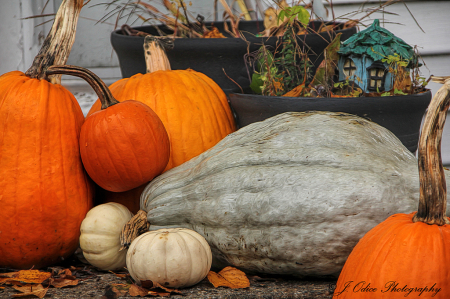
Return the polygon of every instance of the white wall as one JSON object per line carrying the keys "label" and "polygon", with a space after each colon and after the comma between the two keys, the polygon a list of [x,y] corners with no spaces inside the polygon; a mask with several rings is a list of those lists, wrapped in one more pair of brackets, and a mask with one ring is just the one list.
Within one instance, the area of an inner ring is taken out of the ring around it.
{"label": "white wall", "polygon": [[[24,18],[41,13],[45,2],[44,0],[0,0],[0,74],[15,70],[26,71],[31,64],[32,60],[37,53],[40,47],[42,42],[51,26],[51,24],[44,25],[39,27],[34,27],[43,21],[42,18],[22,20]],[[44,13],[53,12],[53,7],[49,7],[44,10]]]}

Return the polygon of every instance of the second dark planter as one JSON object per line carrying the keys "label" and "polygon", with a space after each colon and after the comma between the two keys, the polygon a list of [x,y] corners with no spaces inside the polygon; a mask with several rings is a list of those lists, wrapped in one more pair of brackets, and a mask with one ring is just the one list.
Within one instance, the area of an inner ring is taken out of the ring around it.
{"label": "second dark planter", "polygon": [[251,123],[261,121],[278,114],[291,111],[295,112],[316,111],[344,112],[360,116],[368,119],[386,128],[396,135],[407,149],[414,153],[417,148],[422,118],[431,100],[431,90],[423,93],[412,95],[377,97],[339,98],[299,98],[266,96],[247,94],[230,94],[228,95],[231,106],[235,114],[236,122],[239,128],[247,125]]}
{"label": "second dark planter", "polygon": [[[244,90],[248,89],[250,83],[243,55],[257,50],[263,44],[275,47],[278,38],[274,37],[266,38],[254,36],[264,29],[262,21],[241,21],[239,27],[244,36],[245,40],[240,38],[215,38],[211,39],[197,38],[175,38],[173,49],[167,51],[167,55],[171,64],[172,69],[186,69],[190,68],[203,73],[211,78],[226,92],[240,92],[238,85]],[[144,37],[123,35],[121,29],[111,33],[111,43],[118,56],[123,78],[139,73],[145,73],[146,69],[143,47]],[[354,27],[348,29],[325,32],[318,34],[312,33],[298,36],[298,42],[308,48],[309,58],[317,68],[323,58],[323,51],[337,33],[342,33],[341,40],[344,41],[358,30]],[[141,31],[157,35],[157,31],[153,25],[133,28]],[[224,22],[215,22],[214,24],[220,31],[224,33]],[[320,22],[310,22],[311,29],[317,30],[320,26]],[[165,31],[169,31],[163,26],[158,27]]]}

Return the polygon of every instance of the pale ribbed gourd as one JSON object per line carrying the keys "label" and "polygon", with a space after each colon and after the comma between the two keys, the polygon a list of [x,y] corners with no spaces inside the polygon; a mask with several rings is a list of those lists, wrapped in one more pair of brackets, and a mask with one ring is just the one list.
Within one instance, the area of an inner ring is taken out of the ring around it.
{"label": "pale ribbed gourd", "polygon": [[90,264],[103,270],[115,270],[124,268],[126,265],[126,249],[120,250],[121,246],[119,237],[123,227],[132,217],[133,215],[125,206],[118,203],[105,203],[97,206],[91,209],[87,214],[81,225],[80,246],[83,252],[84,257]]}
{"label": "pale ribbed gourd", "polygon": [[211,249],[205,239],[199,234],[192,230],[181,228],[173,228],[171,229],[164,229],[145,233],[134,239],[128,250],[126,262],[130,274],[135,281],[140,284],[141,281],[150,280],[158,283],[166,287],[177,288],[182,288],[191,286],[196,284],[206,277],[210,269],[212,261]]}

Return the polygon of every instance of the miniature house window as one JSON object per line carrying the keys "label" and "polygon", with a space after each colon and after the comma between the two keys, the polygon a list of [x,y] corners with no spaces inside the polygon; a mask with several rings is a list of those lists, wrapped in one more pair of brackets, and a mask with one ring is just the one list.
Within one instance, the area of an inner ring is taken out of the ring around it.
{"label": "miniature house window", "polygon": [[367,67],[368,75],[368,90],[374,92],[380,91],[384,91],[384,84],[386,71],[385,67],[382,63],[376,62],[373,64],[368,69]]}
{"label": "miniature house window", "polygon": [[343,72],[346,77],[349,77],[355,75],[356,69],[355,63],[354,63],[352,59],[348,58],[347,58],[344,63],[344,65]]}

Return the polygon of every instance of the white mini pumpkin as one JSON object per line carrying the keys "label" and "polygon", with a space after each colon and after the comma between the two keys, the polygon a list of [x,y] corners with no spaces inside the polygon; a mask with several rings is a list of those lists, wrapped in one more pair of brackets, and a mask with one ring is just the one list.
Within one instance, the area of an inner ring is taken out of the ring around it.
{"label": "white mini pumpkin", "polygon": [[123,226],[132,218],[133,214],[122,204],[112,202],[99,205],[91,209],[87,214],[81,225],[80,246],[83,252],[85,259],[92,265],[104,270],[113,270],[125,267],[126,263],[126,249],[119,251],[121,247],[119,238]]}
{"label": "white mini pumpkin", "polygon": [[173,228],[169,229],[161,229],[145,233],[136,238],[131,244],[127,254],[126,264],[130,274],[137,283],[146,280],[150,280],[167,287],[178,288],[188,287],[196,284],[206,277],[210,269],[212,262],[212,255],[210,247],[204,238],[199,234],[192,230],[181,228]]}

